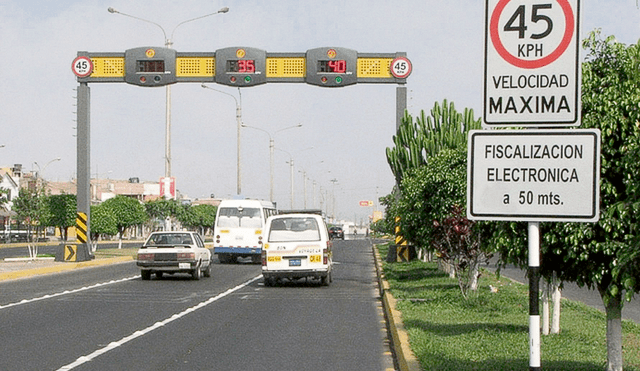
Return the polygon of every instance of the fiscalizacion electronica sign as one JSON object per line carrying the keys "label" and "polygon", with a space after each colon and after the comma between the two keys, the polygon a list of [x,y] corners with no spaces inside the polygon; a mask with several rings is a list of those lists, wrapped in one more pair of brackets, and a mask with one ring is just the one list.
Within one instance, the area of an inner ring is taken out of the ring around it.
{"label": "fiscalizacion electronica sign", "polygon": [[568,130],[553,129],[549,130],[511,130],[471,131],[469,138],[468,167],[468,215],[469,219],[490,220],[551,221],[594,221],[598,220],[600,152],[600,134],[599,130],[583,129]]}

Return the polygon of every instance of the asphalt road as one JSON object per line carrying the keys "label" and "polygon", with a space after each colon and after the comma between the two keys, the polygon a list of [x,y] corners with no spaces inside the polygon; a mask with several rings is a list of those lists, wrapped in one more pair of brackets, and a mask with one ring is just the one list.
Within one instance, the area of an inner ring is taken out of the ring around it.
{"label": "asphalt road", "polygon": [[0,283],[0,370],[321,370],[384,370],[393,369],[381,307],[376,288],[372,253],[368,240],[335,241],[333,283],[327,287],[305,282],[269,287],[263,285],[259,265],[244,263],[228,265],[215,264],[211,277],[193,281],[187,275],[142,281],[135,263],[125,263]]}

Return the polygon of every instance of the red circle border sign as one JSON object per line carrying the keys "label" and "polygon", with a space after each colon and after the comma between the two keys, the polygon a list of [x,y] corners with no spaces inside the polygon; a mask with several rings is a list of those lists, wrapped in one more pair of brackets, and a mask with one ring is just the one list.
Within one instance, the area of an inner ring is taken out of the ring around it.
{"label": "red circle border sign", "polygon": [[[72,71],[76,76],[80,78],[84,78],[90,76],[93,71],[94,67],[93,63],[90,57],[84,56],[77,56],[72,62]],[[88,63],[88,67],[86,73],[79,73],[77,69],[75,68],[75,64],[82,60],[87,61]]]}
{"label": "red circle border sign", "polygon": [[[411,74],[412,70],[412,64],[408,58],[404,57],[400,57],[394,58],[390,64],[390,71],[392,75],[396,78],[406,78]],[[396,73],[392,68],[396,62],[400,62],[403,61],[407,63],[408,68],[406,72],[401,74]]]}
{"label": "red circle border sign", "polygon": [[551,53],[545,57],[534,60],[524,60],[514,56],[505,48],[500,39],[498,28],[499,18],[507,4],[513,0],[500,0],[493,12],[490,22],[490,33],[492,42],[499,55],[507,62],[514,66],[522,68],[531,69],[540,68],[549,65],[558,59],[567,49],[572,40],[574,32],[575,18],[568,0],[556,0],[563,10],[566,25],[563,37],[557,48]]}

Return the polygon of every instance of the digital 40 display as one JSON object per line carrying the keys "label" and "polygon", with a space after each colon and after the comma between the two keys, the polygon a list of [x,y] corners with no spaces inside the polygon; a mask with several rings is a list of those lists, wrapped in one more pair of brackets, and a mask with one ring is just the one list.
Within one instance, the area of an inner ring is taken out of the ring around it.
{"label": "digital 40 display", "polygon": [[165,65],[164,60],[137,60],[137,72],[150,73],[159,73],[157,72],[164,73],[165,71]]}
{"label": "digital 40 display", "polygon": [[337,73],[342,74],[346,73],[347,69],[347,65],[346,60],[318,60],[318,64],[317,73]]}
{"label": "digital 40 display", "polygon": [[250,60],[227,60],[226,67],[226,72],[231,73],[255,73],[256,68],[255,67],[255,60]]}

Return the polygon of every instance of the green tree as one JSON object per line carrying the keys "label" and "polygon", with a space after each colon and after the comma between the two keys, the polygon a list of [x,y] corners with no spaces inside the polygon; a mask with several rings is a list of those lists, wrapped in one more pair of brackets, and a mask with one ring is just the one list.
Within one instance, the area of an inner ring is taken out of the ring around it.
{"label": "green tree", "polygon": [[46,220],[48,217],[43,195],[43,189],[37,186],[34,187],[20,188],[18,196],[13,202],[13,206],[12,210],[16,212],[16,218],[18,222],[27,226],[29,238],[33,238],[31,232],[34,226],[38,231],[42,220]]}
{"label": "green tree", "polygon": [[197,225],[202,236],[206,235],[207,231],[212,228],[214,224],[217,211],[217,206],[202,204],[204,205],[196,205],[192,207],[197,219]]}
{"label": "green tree", "polygon": [[100,235],[105,235],[112,236],[118,234],[117,220],[111,209],[102,205],[92,205],[90,213],[91,217],[91,231],[92,241],[97,241]]}
{"label": "green tree", "polygon": [[398,211],[401,216],[400,226],[404,237],[412,241],[418,241],[423,244],[427,244],[436,251],[441,259],[452,266],[459,283],[462,294],[467,299],[469,291],[476,290],[479,263],[490,254],[488,245],[481,245],[483,235],[490,235],[489,231],[482,228],[487,223],[477,223],[466,219],[466,163],[467,155],[464,149],[453,150],[443,149],[435,155],[430,157],[427,164],[407,173],[402,183],[402,195],[398,203]]}
{"label": "green tree", "polygon": [[45,206],[48,210],[47,215],[48,216],[44,223],[47,226],[59,227],[64,242],[67,241],[67,236],[68,228],[75,225],[77,210],[77,206],[76,195],[66,194],[59,195],[50,195],[45,198]]}
{"label": "green tree", "polygon": [[157,221],[163,221],[167,218],[172,218],[176,219],[180,210],[180,205],[177,200],[170,199],[161,198],[145,203],[144,206],[147,214],[149,218],[149,222],[153,223]]}
{"label": "green tree", "polygon": [[137,200],[133,198],[120,195],[107,200],[101,206],[109,210],[116,218],[116,225],[119,236],[119,248],[121,248],[123,235],[128,228],[142,224],[147,220],[147,214],[143,205]]}
{"label": "green tree", "polygon": [[[640,45],[634,44],[627,46],[616,42],[613,37],[602,38],[599,31],[593,31],[583,43],[587,53],[587,60],[582,66],[582,126],[601,129],[600,218],[599,223],[541,223],[541,267],[547,276],[554,269],[560,279],[598,290],[606,307],[607,327],[607,370],[623,370],[621,313],[624,295],[629,299],[640,290],[638,279],[640,271],[639,233],[640,212],[640,109]],[[517,229],[525,230],[523,226],[516,223],[506,223],[498,234],[497,243],[502,246],[503,258],[522,266],[526,264],[526,242],[521,238],[512,238],[511,233],[517,234]]]}

